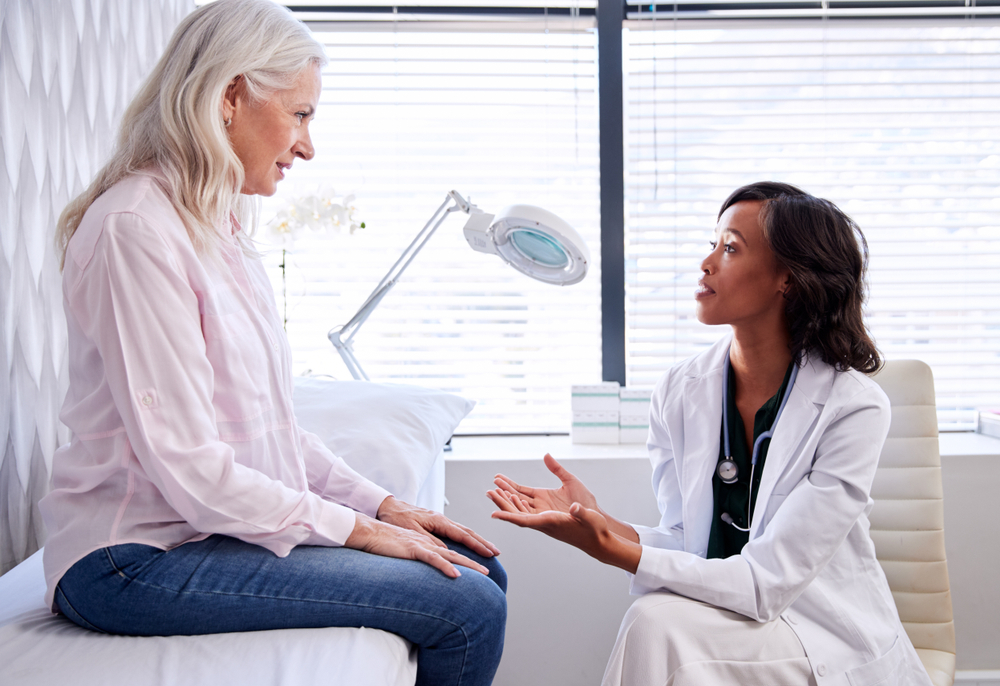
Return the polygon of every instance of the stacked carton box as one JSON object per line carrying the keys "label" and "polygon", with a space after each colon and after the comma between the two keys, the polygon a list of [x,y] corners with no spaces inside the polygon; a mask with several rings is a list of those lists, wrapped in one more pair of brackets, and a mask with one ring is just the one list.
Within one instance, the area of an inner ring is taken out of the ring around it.
{"label": "stacked carton box", "polygon": [[625,387],[620,389],[619,400],[619,442],[623,444],[639,443],[646,444],[649,428],[649,414],[652,389],[633,388]]}
{"label": "stacked carton box", "polygon": [[979,413],[977,431],[982,434],[1000,438],[1000,410],[984,410]]}
{"label": "stacked carton box", "polygon": [[597,384],[583,385],[572,385],[571,390],[572,395],[571,402],[572,419],[571,438],[573,443],[584,444],[617,444],[619,440],[619,384],[615,382],[602,382]]}

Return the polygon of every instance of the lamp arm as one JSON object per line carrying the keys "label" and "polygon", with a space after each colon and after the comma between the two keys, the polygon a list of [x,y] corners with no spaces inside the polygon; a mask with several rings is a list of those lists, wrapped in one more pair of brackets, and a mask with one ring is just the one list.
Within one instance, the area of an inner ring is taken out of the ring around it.
{"label": "lamp arm", "polygon": [[387,294],[395,285],[403,273],[449,214],[460,211],[470,214],[481,210],[453,190],[449,192],[444,201],[382,279],[351,319],[345,325],[332,329],[327,336],[342,358],[354,378],[368,380],[369,378],[354,355],[351,343],[353,338]]}

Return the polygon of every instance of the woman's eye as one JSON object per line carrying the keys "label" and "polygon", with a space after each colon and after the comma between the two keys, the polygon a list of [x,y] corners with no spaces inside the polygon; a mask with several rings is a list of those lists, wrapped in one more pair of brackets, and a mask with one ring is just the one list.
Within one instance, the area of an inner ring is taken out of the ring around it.
{"label": "woman's eye", "polygon": [[724,251],[728,253],[732,253],[736,251],[731,243],[727,243],[725,244],[724,245]]}
{"label": "woman's eye", "polygon": [[717,246],[717,242],[715,241],[710,241],[709,243],[713,251],[715,250]]}
{"label": "woman's eye", "polygon": [[301,124],[303,120],[304,120],[307,115],[308,117],[307,113],[303,112],[299,112],[295,114]]}

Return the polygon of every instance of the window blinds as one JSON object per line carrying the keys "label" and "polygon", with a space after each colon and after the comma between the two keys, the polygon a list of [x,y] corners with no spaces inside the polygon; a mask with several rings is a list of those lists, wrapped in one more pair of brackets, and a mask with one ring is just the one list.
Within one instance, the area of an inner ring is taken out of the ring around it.
{"label": "window blinds", "polygon": [[787,181],[835,202],[860,224],[870,245],[870,296],[866,321],[887,359],[917,358],[933,367],[942,429],[972,428],[978,407],[1000,407],[1000,27],[995,20],[755,22],[661,20],[628,21],[625,33],[627,371],[629,384],[651,384],[670,365],[701,350],[724,333],[699,324],[694,317],[693,292],[721,202],[739,185],[763,179]]}
{"label": "window blinds", "polygon": [[[286,262],[288,326],[296,373],[311,372],[350,378],[326,336],[330,329],[347,321],[453,188],[489,213],[512,203],[540,205],[569,221],[587,240],[594,263],[582,283],[561,288],[530,280],[494,257],[471,251],[462,234],[465,214],[448,218],[354,339],[357,357],[373,381],[412,383],[458,393],[479,403],[459,429],[460,434],[568,431],[570,384],[601,379],[598,139],[596,41],[592,18],[576,16],[489,24],[322,22],[309,23],[329,53],[320,108],[311,129],[317,156],[310,162],[297,162],[275,198],[264,204],[263,223],[290,197],[330,185],[339,193],[356,193],[357,218],[366,221],[367,229],[298,239]],[[265,258],[280,304],[282,287],[279,250],[272,249]]]}

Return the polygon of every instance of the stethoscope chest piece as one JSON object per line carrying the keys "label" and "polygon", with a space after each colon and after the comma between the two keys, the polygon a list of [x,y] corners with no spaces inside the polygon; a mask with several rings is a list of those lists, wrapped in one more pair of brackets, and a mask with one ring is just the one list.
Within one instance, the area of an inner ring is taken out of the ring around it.
{"label": "stethoscope chest piece", "polygon": [[731,484],[736,482],[738,478],[738,468],[736,464],[732,459],[727,457],[727,458],[718,464],[717,473],[721,481],[725,484]]}

